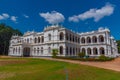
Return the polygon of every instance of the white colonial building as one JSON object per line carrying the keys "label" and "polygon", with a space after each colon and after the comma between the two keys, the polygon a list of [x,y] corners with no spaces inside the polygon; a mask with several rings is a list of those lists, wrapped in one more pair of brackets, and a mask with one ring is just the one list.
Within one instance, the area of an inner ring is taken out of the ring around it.
{"label": "white colonial building", "polygon": [[83,33],[78,33],[72,32],[72,31],[65,28],[57,25],[53,25],[53,26],[46,27],[43,32],[37,32],[31,31],[33,32],[27,32],[22,36],[12,36],[11,41],[10,39],[9,54],[11,56],[31,56],[35,57],[42,56],[52,56],[52,49],[58,49],[59,51],[59,56],[76,56],[78,53],[83,52],[87,55],[92,56],[97,56],[104,55],[110,57],[116,57],[118,53],[117,46],[117,44],[113,37],[111,37],[110,32],[110,30],[106,28],[104,29],[100,28],[96,31],[89,32]]}

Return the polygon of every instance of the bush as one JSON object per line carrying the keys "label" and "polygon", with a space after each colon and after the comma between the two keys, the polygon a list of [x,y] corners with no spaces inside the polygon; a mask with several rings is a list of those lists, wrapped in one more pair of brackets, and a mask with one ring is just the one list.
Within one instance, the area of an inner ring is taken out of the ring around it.
{"label": "bush", "polygon": [[85,61],[110,61],[114,59],[114,58],[107,57],[102,55],[103,56],[101,56],[97,58],[92,58],[90,57],[86,58],[82,58],[78,57],[80,58],[76,57],[77,58],[73,57],[75,58],[71,57],[65,57],[57,56],[53,58],[62,59],[72,60]]}
{"label": "bush", "polygon": [[85,57],[85,53],[81,52],[82,53],[78,53],[78,55],[80,58],[84,58]]}
{"label": "bush", "polygon": [[99,61],[109,61],[115,59],[113,58],[107,57],[103,55],[99,56]]}
{"label": "bush", "polygon": [[58,54],[58,49],[52,49],[52,57],[56,57]]}

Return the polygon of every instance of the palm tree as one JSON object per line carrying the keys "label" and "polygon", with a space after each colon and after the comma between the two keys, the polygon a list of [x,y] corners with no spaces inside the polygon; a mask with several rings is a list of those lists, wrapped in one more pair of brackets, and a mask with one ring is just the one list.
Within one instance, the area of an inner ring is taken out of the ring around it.
{"label": "palm tree", "polygon": [[52,49],[52,57],[56,57],[58,54],[58,49]]}

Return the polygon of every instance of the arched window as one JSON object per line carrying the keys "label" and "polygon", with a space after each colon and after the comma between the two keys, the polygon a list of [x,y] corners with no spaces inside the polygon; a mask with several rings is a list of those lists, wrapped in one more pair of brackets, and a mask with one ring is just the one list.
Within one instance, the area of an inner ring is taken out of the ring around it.
{"label": "arched window", "polygon": [[89,37],[87,37],[87,43],[91,43],[91,38]]}
{"label": "arched window", "polygon": [[30,38],[30,43],[32,43],[32,38]]}
{"label": "arched window", "polygon": [[38,43],[40,43],[40,37],[38,37]]}
{"label": "arched window", "polygon": [[97,43],[97,38],[98,37],[94,36],[92,38],[93,43]]}
{"label": "arched window", "polygon": [[85,43],[85,38],[83,38],[85,37],[81,38],[81,43]]}
{"label": "arched window", "polygon": [[75,41],[74,36],[74,34],[72,38],[73,42]]}
{"label": "arched window", "polygon": [[86,52],[85,48],[82,48],[82,53],[86,53]]}
{"label": "arched window", "polygon": [[50,42],[51,40],[51,34],[48,34],[48,38]]}
{"label": "arched window", "polygon": [[41,41],[43,44],[44,40],[44,36],[41,37]]}
{"label": "arched window", "polygon": [[60,50],[60,55],[64,54],[63,53],[63,46],[60,46],[59,52]]}
{"label": "arched window", "polygon": [[80,38],[78,38],[78,43],[80,43]]}
{"label": "arched window", "polygon": [[39,55],[39,48],[37,48],[37,52]]}
{"label": "arched window", "polygon": [[15,48],[13,48],[13,55],[15,52]]}
{"label": "arched window", "polygon": [[100,35],[99,38],[99,42],[104,42],[104,38],[103,35]]}
{"label": "arched window", "polygon": [[36,48],[34,48],[34,53],[36,53]]}
{"label": "arched window", "polygon": [[75,37],[75,41],[77,44],[77,37]]}
{"label": "arched window", "polygon": [[72,41],[72,35],[70,33],[70,41]]}
{"label": "arched window", "polygon": [[73,55],[75,55],[75,48],[73,48]]}
{"label": "arched window", "polygon": [[51,47],[48,47],[48,53],[51,54]]}
{"label": "arched window", "polygon": [[79,47],[79,54],[81,50],[80,49]]}
{"label": "arched window", "polygon": [[68,40],[68,33],[66,33],[66,40]]}
{"label": "arched window", "polygon": [[70,46],[70,55],[72,55],[72,48]]}
{"label": "arched window", "polygon": [[27,43],[29,43],[29,39],[27,39]]}
{"label": "arched window", "polygon": [[101,55],[104,55],[105,53],[105,51],[103,47],[102,46],[99,50]]}
{"label": "arched window", "polygon": [[17,46],[16,48],[16,54],[17,52]]}
{"label": "arched window", "polygon": [[88,55],[91,55],[91,48],[88,48],[87,51]]}
{"label": "arched window", "polygon": [[68,55],[68,47],[66,47],[66,55]]}
{"label": "arched window", "polygon": [[41,54],[43,54],[43,47],[41,47]]}
{"label": "arched window", "polygon": [[76,54],[78,54],[78,49],[76,47]]}
{"label": "arched window", "polygon": [[97,48],[93,48],[93,54],[96,55],[98,54],[98,52]]}
{"label": "arched window", "polygon": [[37,38],[35,38],[34,41],[34,43],[37,43]]}
{"label": "arched window", "polygon": [[19,55],[20,53],[20,46],[19,48]]}
{"label": "arched window", "polygon": [[64,38],[64,33],[62,32],[60,32],[60,40],[63,40]]}

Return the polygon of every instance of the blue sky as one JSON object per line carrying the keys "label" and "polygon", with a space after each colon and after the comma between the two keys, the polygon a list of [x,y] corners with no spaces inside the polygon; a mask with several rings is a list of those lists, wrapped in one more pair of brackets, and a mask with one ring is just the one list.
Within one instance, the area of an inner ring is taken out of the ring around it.
{"label": "blue sky", "polygon": [[117,40],[120,39],[120,0],[0,0],[0,23],[6,23],[6,24],[11,26],[16,29],[18,29],[22,32],[31,31],[33,30],[38,32],[43,30],[45,26],[58,23],[71,30],[79,32],[84,32],[89,31],[96,30],[100,27],[106,27],[110,29],[111,31],[111,33]]}

